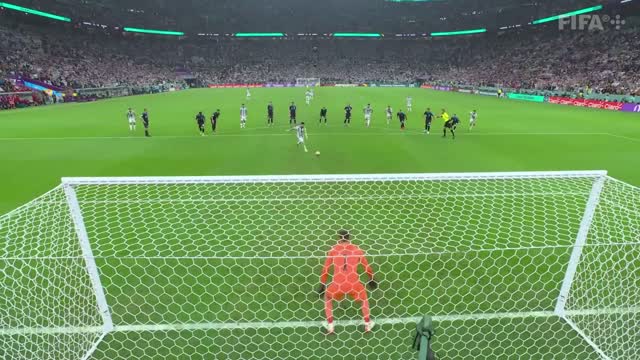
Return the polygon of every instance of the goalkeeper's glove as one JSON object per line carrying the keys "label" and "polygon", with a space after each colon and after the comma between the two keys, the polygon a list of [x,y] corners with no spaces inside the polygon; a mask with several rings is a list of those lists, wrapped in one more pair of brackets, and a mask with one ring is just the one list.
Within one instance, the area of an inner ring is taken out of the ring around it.
{"label": "goalkeeper's glove", "polygon": [[378,288],[378,283],[372,278],[367,284],[367,286],[370,290],[374,290]]}
{"label": "goalkeeper's glove", "polygon": [[326,285],[324,284],[320,284],[320,285],[317,291],[320,296],[323,296],[325,292],[326,289]]}

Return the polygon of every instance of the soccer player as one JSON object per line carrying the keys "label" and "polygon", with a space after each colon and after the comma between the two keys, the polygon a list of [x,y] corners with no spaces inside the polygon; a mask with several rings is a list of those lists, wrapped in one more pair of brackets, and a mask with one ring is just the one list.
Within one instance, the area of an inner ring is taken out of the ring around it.
{"label": "soccer player", "polygon": [[136,129],[136,117],[135,112],[131,109],[133,108],[129,108],[126,115],[127,117],[130,131],[135,131]]}
{"label": "soccer player", "polygon": [[217,127],[217,122],[220,115],[220,109],[217,109],[213,114],[210,119],[212,127],[212,131],[215,135]]}
{"label": "soccer player", "polygon": [[449,129],[452,135],[453,139],[455,139],[455,129],[454,122],[453,118],[448,120],[444,123],[443,134],[443,138],[446,138],[447,129]]}
{"label": "soccer player", "polygon": [[460,121],[456,114],[455,113],[451,119],[453,124],[453,130],[455,131],[457,129],[457,125],[458,125]]}
{"label": "soccer player", "polygon": [[290,126],[291,124],[295,125],[297,123],[296,120],[296,115],[297,107],[293,101],[289,107],[290,117]]}
{"label": "soccer player", "polygon": [[205,117],[202,112],[199,112],[196,117],[196,119],[201,136],[204,136],[205,134],[205,130],[204,126],[205,122]]}
{"label": "soccer player", "polygon": [[273,125],[274,109],[272,102],[270,101],[267,107],[267,122],[268,126],[272,126]]}
{"label": "soccer player", "polygon": [[398,111],[397,116],[400,122],[401,128],[401,130],[405,130],[405,123],[407,119],[407,117],[405,113],[401,110]]}
{"label": "soccer player", "polygon": [[477,112],[478,111],[474,110],[470,113],[470,126],[469,130],[471,131],[476,125],[477,121]]}
{"label": "soccer player", "polygon": [[[365,332],[371,331],[374,325],[370,318],[370,312],[367,294],[365,287],[361,282],[358,272],[359,265],[363,265],[369,278],[367,285],[371,291],[377,288],[377,283],[374,279],[373,271],[366,258],[364,251],[350,241],[350,233],[346,230],[340,230],[338,233],[338,244],[334,245],[329,252],[323,268],[320,280],[321,284],[318,293],[324,297],[325,305],[325,314],[327,319],[326,328],[328,334],[334,333],[333,304],[333,300],[340,301],[347,295],[361,304],[365,327]],[[333,276],[330,285],[326,285],[331,267],[333,267]]]}
{"label": "soccer player", "polygon": [[312,86],[309,91],[310,92],[311,100],[315,99],[314,98],[314,91]]}
{"label": "soccer player", "polygon": [[320,123],[321,125],[324,119],[325,126],[327,123],[327,109],[326,107],[322,107],[322,109],[320,111]]}
{"label": "soccer player", "polygon": [[410,112],[412,112],[412,98],[413,97],[409,96],[406,98],[407,106],[407,110]]}
{"label": "soccer player", "polygon": [[296,131],[297,141],[297,145],[298,147],[301,143],[303,146],[303,148],[305,152],[309,152],[305,144],[305,139],[307,139],[308,138],[306,130],[304,124],[304,122],[301,122],[301,124],[290,129],[290,131]]}
{"label": "soccer player", "polygon": [[251,94],[248,86],[246,89],[246,97],[247,101],[250,100],[251,96]]}
{"label": "soccer player", "polygon": [[351,114],[352,108],[350,104],[347,104],[344,109],[345,111],[345,116],[344,125],[345,127],[349,125],[350,125],[351,118]]}
{"label": "soccer player", "polygon": [[370,127],[372,113],[373,111],[370,104],[368,104],[364,109],[364,115],[366,127]]}
{"label": "soccer player", "polygon": [[145,107],[144,111],[141,116],[142,122],[145,130],[145,137],[151,137],[149,131],[149,117],[147,109]]}
{"label": "soccer player", "polygon": [[389,125],[391,120],[392,120],[393,116],[393,112],[392,108],[388,105],[386,109],[386,113],[387,125]]}
{"label": "soccer player", "polygon": [[312,98],[310,90],[306,90],[305,95],[306,104],[309,105],[310,105],[311,99]]}
{"label": "soccer player", "polygon": [[425,128],[424,132],[427,134],[430,134],[432,119],[433,121],[434,114],[432,113],[430,108],[427,108],[427,109],[424,114],[425,118]]}
{"label": "soccer player", "polygon": [[240,110],[240,128],[244,128],[246,127],[247,115],[247,109],[245,105],[246,104],[242,104]]}

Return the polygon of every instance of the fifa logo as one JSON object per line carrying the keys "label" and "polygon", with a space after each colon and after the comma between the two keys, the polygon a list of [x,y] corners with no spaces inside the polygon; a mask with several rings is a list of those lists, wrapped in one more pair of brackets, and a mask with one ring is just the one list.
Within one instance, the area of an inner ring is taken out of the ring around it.
{"label": "fifa logo", "polygon": [[559,30],[582,30],[595,31],[597,30],[604,31],[605,25],[609,25],[614,26],[616,30],[620,30],[621,28],[626,22],[619,14],[612,18],[608,15],[586,15],[581,15],[559,18]]}

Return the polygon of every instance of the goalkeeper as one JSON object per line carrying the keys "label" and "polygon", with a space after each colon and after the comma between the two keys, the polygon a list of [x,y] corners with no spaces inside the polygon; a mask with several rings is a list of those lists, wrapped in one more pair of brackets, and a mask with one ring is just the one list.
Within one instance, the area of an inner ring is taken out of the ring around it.
{"label": "goalkeeper", "polygon": [[[344,230],[338,231],[339,239],[338,244],[334,245],[329,252],[323,268],[320,281],[319,295],[324,295],[327,333],[330,334],[334,332],[333,305],[334,300],[339,301],[343,299],[345,295],[348,295],[356,301],[361,303],[363,316],[365,325],[365,332],[371,331],[374,325],[370,318],[370,312],[366,289],[360,280],[358,272],[358,266],[362,263],[369,278],[368,287],[372,290],[378,287],[374,279],[373,274],[373,270],[366,260],[364,252],[357,245],[350,243],[350,235],[348,231]],[[327,287],[326,285],[330,269],[333,265],[334,268],[332,282]]]}

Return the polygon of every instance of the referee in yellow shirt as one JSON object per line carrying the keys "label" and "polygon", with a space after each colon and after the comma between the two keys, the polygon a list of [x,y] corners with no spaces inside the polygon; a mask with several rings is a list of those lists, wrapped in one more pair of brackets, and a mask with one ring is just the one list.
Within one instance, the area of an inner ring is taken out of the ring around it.
{"label": "referee in yellow shirt", "polygon": [[442,113],[438,117],[438,118],[442,118],[444,123],[443,132],[443,137],[446,137],[446,132],[448,128],[450,130],[452,134],[454,139],[455,139],[455,134],[453,131],[453,125],[451,119],[451,118],[444,108],[443,110],[442,108]]}

